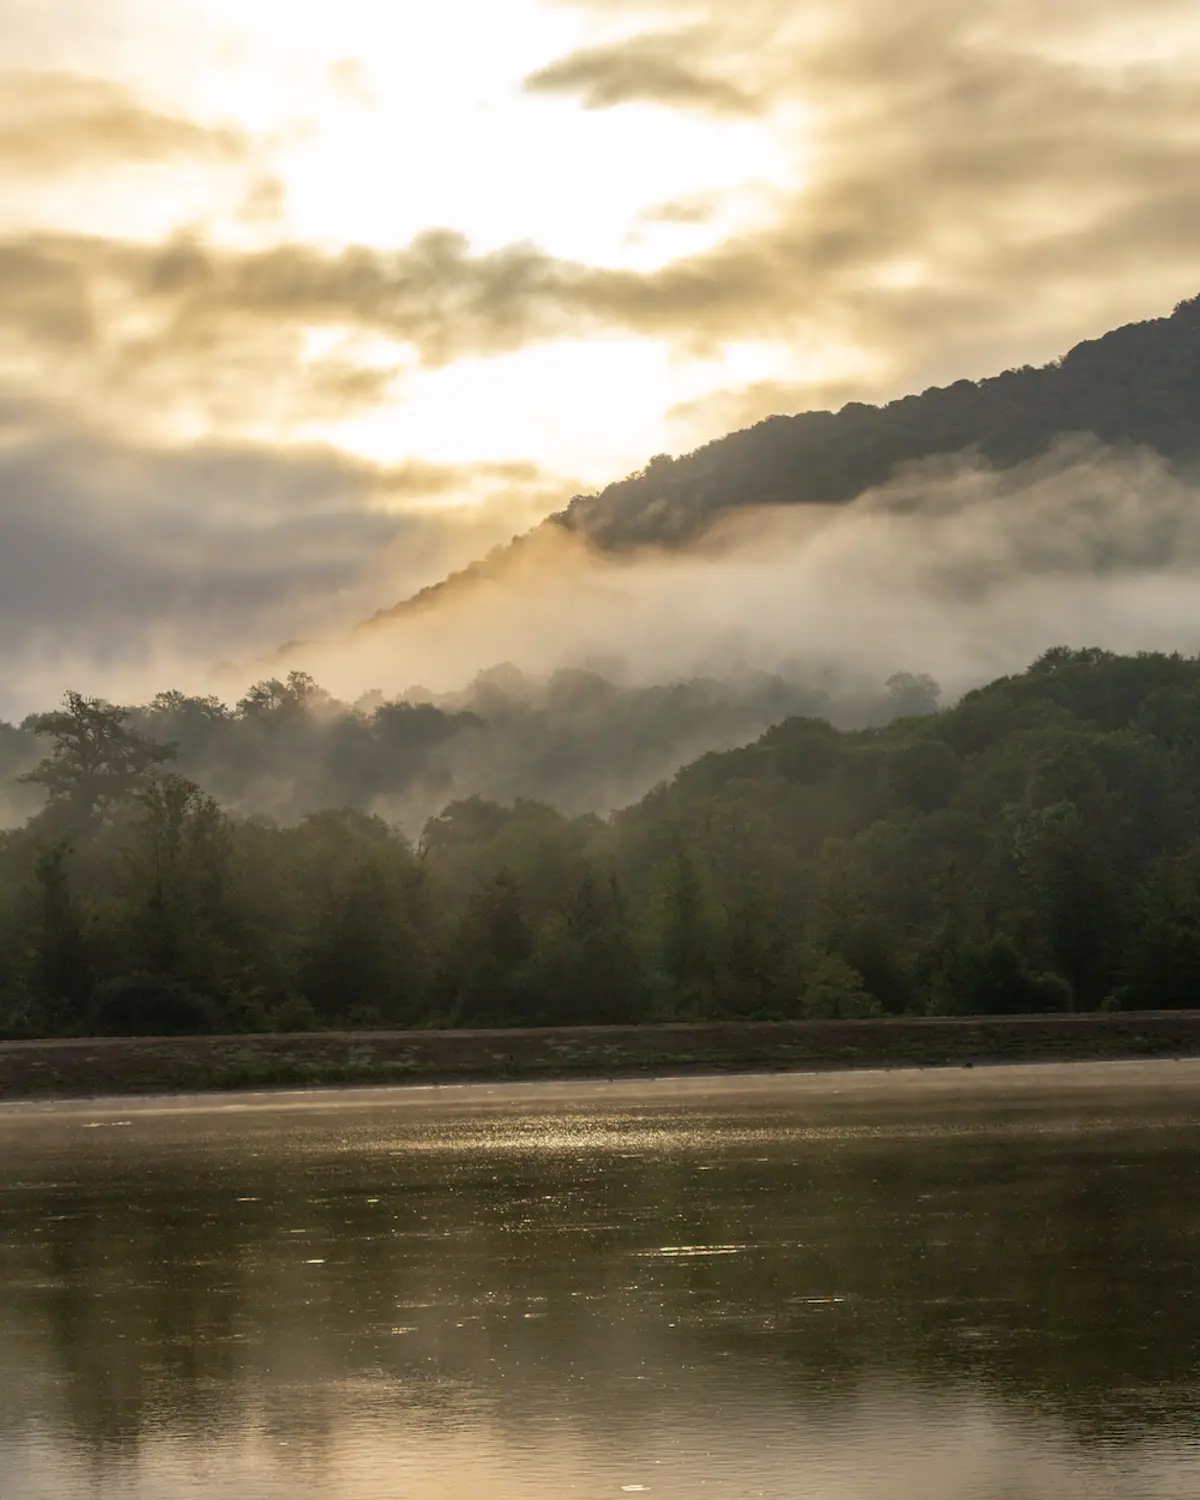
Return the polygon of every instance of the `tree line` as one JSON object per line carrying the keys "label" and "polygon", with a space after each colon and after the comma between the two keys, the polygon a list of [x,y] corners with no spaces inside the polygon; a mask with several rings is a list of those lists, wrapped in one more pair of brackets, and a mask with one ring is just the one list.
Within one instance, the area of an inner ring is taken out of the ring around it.
{"label": "tree line", "polygon": [[[412,838],[377,814],[352,806],[312,812],[291,823],[229,812],[180,768],[175,746],[148,733],[141,714],[78,694],[28,725],[48,751],[21,779],[43,804],[23,825],[0,834],[0,1031],[12,1035],[638,1022],[674,1019],[832,1017],[1192,1006],[1200,965],[1200,660],[1054,648],[1022,674],[988,684],[946,710],[903,716],[886,725],[841,731],[817,716],[790,716],[741,749],[704,754],[631,806],[610,816],[570,815],[534,799],[455,798]],[[899,685],[919,700],[920,678]]]}
{"label": "tree line", "polygon": [[[340,701],[301,671],[258,681],[231,707],[213,696],[167,691],[129,709],[128,725],[151,739],[176,746],[172,768],[200,784],[230,812],[266,814],[288,823],[332,805],[378,812],[417,835],[428,817],[459,796],[478,794],[503,803],[534,795],[569,813],[607,811],[630,804],[702,752],[748,743],[772,724],[798,714],[821,715],[846,726],[876,723],[936,705],[936,686],[923,678],[897,673],[886,683],[813,680],[813,674],[752,672],[645,686],[622,684],[591,670],[562,669],[543,679],[530,677],[506,662],[481,673],[462,691],[435,695],[418,686],[393,699],[374,689],[353,702]],[[46,753],[37,713],[16,726],[0,723],[0,819],[12,822],[39,810],[42,792],[16,779]]]}

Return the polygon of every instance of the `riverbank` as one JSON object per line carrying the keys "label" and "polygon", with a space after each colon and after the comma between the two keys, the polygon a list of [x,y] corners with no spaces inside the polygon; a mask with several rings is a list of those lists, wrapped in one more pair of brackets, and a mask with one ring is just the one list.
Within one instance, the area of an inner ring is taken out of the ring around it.
{"label": "riverbank", "polygon": [[177,1038],[83,1038],[0,1043],[0,1100],[318,1086],[664,1075],[698,1072],[808,1071],[1200,1056],[1200,1011],[973,1018],[904,1018],[850,1022],[720,1023],[454,1031],[305,1033]]}

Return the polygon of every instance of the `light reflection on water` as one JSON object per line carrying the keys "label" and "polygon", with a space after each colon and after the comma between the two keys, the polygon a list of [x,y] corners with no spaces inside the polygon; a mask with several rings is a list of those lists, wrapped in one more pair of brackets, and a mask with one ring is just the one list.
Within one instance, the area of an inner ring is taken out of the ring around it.
{"label": "light reflection on water", "polygon": [[1200,1062],[869,1075],[486,1088],[0,1108],[0,1495],[6,1500],[145,1500],[408,1496],[429,1500],[637,1494],[827,1500],[1166,1500],[1200,1495]]}

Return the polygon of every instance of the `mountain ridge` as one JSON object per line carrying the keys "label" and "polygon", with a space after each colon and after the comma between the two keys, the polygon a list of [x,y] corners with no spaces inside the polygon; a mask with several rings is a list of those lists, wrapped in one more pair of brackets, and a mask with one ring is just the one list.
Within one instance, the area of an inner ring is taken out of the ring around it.
{"label": "mountain ridge", "polygon": [[435,606],[465,588],[499,580],[545,538],[566,534],[600,553],[621,554],[644,548],[677,551],[698,538],[717,519],[741,508],[842,504],[884,483],[904,464],[975,450],[986,464],[1001,471],[1038,456],[1066,433],[1089,433],[1113,448],[1150,447],[1178,470],[1200,465],[1200,300],[1199,296],[1179,303],[1170,315],[1122,326],[1072,347],[1065,355],[1042,366],[1024,366],[978,381],[962,380],[876,406],[852,401],[839,410],[773,415],[675,458],[658,454],[642,469],[591,494],[575,495],[564,509],[473,563],[371,615],[353,628],[358,633]]}

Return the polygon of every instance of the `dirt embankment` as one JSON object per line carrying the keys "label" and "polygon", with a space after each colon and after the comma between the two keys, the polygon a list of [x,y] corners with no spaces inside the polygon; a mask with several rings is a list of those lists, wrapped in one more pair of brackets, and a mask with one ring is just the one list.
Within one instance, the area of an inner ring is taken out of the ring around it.
{"label": "dirt embankment", "polygon": [[307,1033],[217,1037],[73,1039],[0,1043],[0,1099],[160,1093],[290,1086],[679,1074],[710,1071],[817,1070],[1185,1056],[1200,1056],[1200,1011],[991,1018],[908,1018],[853,1022],[725,1023],[457,1031]]}

